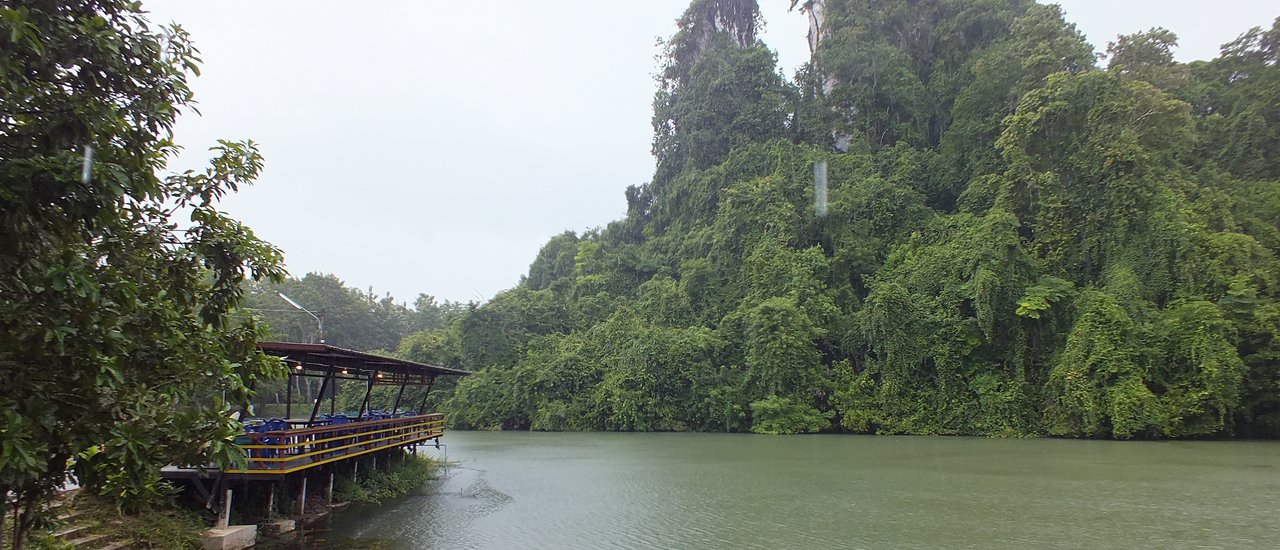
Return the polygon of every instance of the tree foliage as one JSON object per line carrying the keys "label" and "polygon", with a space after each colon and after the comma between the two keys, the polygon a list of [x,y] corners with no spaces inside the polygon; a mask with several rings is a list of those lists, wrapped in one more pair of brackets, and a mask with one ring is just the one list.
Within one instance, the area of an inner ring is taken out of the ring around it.
{"label": "tree foliage", "polygon": [[235,464],[242,456],[231,440],[240,427],[229,417],[230,405],[247,401],[255,381],[281,374],[280,365],[254,349],[262,331],[253,318],[234,314],[246,281],[281,278],[281,253],[217,209],[219,198],[253,181],[264,163],[253,142],[218,142],[207,169],[158,177],[175,150],[170,132],[177,113],[193,102],[186,82],[200,60],[181,27],[153,28],[135,3],[106,0],[78,3],[7,2],[0,11],[0,137],[0,381],[0,497],[16,500],[15,547],[35,522],[47,497],[63,483],[69,466],[83,487],[116,497],[123,507],[146,507],[161,490],[159,468],[166,463]]}

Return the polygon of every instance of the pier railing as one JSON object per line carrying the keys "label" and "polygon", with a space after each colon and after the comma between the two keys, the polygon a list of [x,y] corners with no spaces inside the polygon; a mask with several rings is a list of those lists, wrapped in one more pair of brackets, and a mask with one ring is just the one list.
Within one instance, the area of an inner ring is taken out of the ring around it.
{"label": "pier railing", "polygon": [[428,414],[266,432],[247,433],[242,437],[248,441],[241,445],[248,453],[248,462],[244,469],[224,471],[235,474],[288,474],[309,468],[343,460],[385,449],[406,446],[440,438],[444,431],[444,415],[440,413]]}

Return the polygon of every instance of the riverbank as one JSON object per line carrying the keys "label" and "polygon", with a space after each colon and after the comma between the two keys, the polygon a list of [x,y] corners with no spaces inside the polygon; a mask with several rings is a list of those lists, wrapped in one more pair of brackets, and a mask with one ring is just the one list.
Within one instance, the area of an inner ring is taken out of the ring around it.
{"label": "riverbank", "polygon": [[[202,549],[201,537],[212,520],[212,514],[186,508],[173,503],[134,514],[121,514],[112,500],[75,489],[60,494],[51,504],[49,519],[47,523],[34,529],[23,547],[32,550],[121,550],[133,548]],[[7,531],[5,541],[11,541],[11,533]],[[7,529],[12,522],[6,522]]]}
{"label": "riverbank", "polygon": [[404,454],[398,458],[392,459],[386,468],[368,470],[360,477],[344,476],[335,481],[334,501],[353,504],[378,504],[388,500],[405,496],[423,488],[427,482],[437,477],[440,466],[438,462],[424,455]]}
{"label": "riverbank", "polygon": [[[51,523],[33,533],[25,548],[35,550],[100,549],[121,550],[130,548],[199,549],[204,547],[202,539],[216,519],[212,511],[186,505],[177,498],[155,508],[135,514],[121,514],[111,500],[77,490],[68,492],[54,502]],[[417,492],[438,476],[441,463],[427,456],[403,453],[384,458],[375,467],[372,462],[357,470],[336,475],[332,501],[317,497],[308,499],[308,514],[300,517],[275,513],[263,516],[237,515],[235,523],[260,525],[259,543],[265,547],[276,547],[294,538],[294,532],[278,533],[279,525],[305,525],[327,519],[348,505],[376,506]],[[250,496],[241,505],[248,510],[266,509],[268,495],[264,493]],[[277,510],[293,510],[292,504],[280,495]]]}

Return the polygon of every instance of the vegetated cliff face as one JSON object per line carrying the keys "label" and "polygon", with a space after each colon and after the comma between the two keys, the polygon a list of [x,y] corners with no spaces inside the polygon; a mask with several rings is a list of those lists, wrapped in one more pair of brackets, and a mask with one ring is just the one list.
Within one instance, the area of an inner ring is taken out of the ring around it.
{"label": "vegetated cliff face", "polygon": [[[694,2],[672,40],[655,100],[655,179],[627,190],[628,216],[600,230],[555,236],[539,253],[522,284],[465,313],[413,352],[455,359],[481,372],[460,382],[448,406],[454,425],[516,429],[703,430],[782,433],[814,431],[1140,438],[1275,435],[1280,420],[1279,329],[1280,169],[1271,155],[1280,143],[1279,26],[1247,32],[1213,61],[1178,64],[1167,54],[1176,38],[1162,29],[1124,37],[1108,48],[1111,65],[1098,68],[1093,49],[1057,8],[1022,0],[988,2],[828,0],[800,6],[811,21],[814,59],[791,83],[779,78],[772,53],[745,30],[756,14],[754,2]],[[828,165],[827,215],[814,215],[814,164]]]}
{"label": "vegetated cliff face", "polygon": [[757,3],[752,0],[708,0],[696,3],[686,12],[686,16],[682,21],[694,39],[698,52],[707,51],[718,36],[723,35],[737,48],[750,48],[756,43],[756,27],[760,17]]}

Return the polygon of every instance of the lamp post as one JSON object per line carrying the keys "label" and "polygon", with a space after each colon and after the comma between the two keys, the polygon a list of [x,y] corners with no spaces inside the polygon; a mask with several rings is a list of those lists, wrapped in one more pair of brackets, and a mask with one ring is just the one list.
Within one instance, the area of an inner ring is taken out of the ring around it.
{"label": "lamp post", "polygon": [[318,329],[319,343],[324,344],[325,342],[323,328],[323,318],[312,312],[301,305],[297,302],[290,298],[282,292],[277,292],[278,295],[292,306],[306,313],[314,318],[318,324]]}

